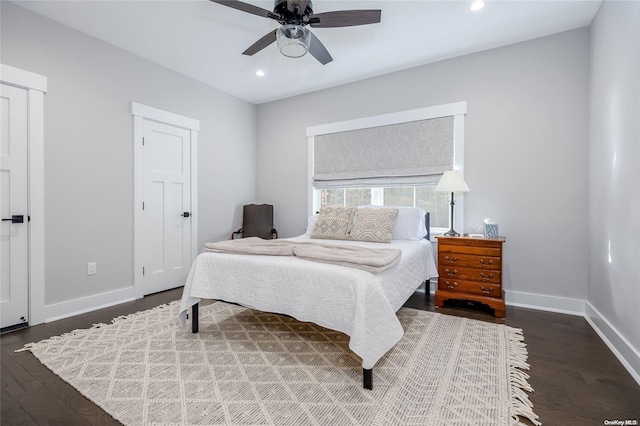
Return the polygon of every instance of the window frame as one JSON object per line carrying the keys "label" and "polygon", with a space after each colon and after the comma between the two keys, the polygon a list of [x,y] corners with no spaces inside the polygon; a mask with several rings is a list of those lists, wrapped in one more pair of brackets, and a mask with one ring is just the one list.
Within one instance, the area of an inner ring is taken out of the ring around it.
{"label": "window frame", "polygon": [[[464,174],[464,119],[467,108],[467,101],[452,103],[392,113],[307,127],[306,131],[308,150],[308,215],[310,216],[318,210],[320,205],[320,191],[313,188],[314,160],[314,137],[319,135],[349,131],[409,122],[450,116],[454,116],[454,149],[453,168]],[[454,220],[459,232],[464,232],[464,197],[457,197],[454,214]],[[445,233],[449,228],[431,228],[431,235]],[[372,193],[372,202],[374,198]]]}

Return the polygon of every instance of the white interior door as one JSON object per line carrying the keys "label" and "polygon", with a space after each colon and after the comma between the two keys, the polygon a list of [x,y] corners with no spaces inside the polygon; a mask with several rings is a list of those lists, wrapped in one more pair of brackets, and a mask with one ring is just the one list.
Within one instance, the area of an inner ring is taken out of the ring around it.
{"label": "white interior door", "polygon": [[144,158],[143,196],[144,248],[143,262],[144,284],[144,295],[182,286],[185,282],[191,265],[191,228],[192,224],[191,215],[191,132],[186,129],[145,119],[144,126],[143,154]]}
{"label": "white interior door", "polygon": [[27,166],[28,128],[27,114],[28,110],[28,91],[1,83],[0,88],[1,117],[0,127],[0,213],[2,218],[0,236],[0,305],[1,329],[28,322],[29,289],[28,282],[28,188],[27,184],[28,170]]}

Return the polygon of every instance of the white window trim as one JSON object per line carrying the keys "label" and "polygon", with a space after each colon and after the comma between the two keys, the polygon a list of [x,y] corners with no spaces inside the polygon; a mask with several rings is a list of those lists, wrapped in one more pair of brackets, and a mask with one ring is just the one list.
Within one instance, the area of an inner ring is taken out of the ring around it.
{"label": "white window trim", "polygon": [[[467,101],[452,103],[404,111],[356,119],[308,127],[306,131],[308,146],[308,216],[312,215],[320,207],[320,196],[319,191],[314,191],[312,179],[314,172],[314,160],[313,156],[314,150],[314,136],[389,125],[437,118],[450,116],[454,116],[454,169],[459,170],[464,176],[464,117],[467,111]],[[464,232],[464,197],[457,197],[456,202],[456,207],[454,211],[454,222],[460,233]],[[431,228],[433,234],[446,232],[448,229]]]}
{"label": "white window trim", "polygon": [[371,204],[374,205],[379,205],[383,204],[384,198],[384,189],[382,188],[371,188]]}

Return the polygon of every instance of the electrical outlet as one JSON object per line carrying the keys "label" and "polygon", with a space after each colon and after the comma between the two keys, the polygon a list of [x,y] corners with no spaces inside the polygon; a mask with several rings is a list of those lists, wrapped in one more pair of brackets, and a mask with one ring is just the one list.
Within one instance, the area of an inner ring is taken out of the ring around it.
{"label": "electrical outlet", "polygon": [[95,275],[97,272],[97,267],[96,262],[89,262],[88,265],[87,274],[90,275]]}

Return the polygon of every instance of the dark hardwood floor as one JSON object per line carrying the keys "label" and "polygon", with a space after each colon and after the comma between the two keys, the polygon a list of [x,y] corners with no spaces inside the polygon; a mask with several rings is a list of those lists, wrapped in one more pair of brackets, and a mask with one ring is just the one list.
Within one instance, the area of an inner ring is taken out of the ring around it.
{"label": "dark hardwood floor", "polygon": [[[436,312],[505,324],[523,329],[531,366],[529,382],[535,391],[530,396],[535,411],[544,425],[603,425],[606,420],[637,420],[640,424],[640,387],[583,318],[520,308],[507,307],[507,320],[495,319],[489,312],[477,306],[469,307],[466,302],[453,302]],[[14,353],[25,344],[65,333],[75,329],[87,328],[98,322],[109,322],[112,318],[151,308],[180,298],[182,288],[147,296],[142,299],[74,317],[1,335],[1,369],[0,376],[2,385],[0,425],[113,425],[119,423],[38,362],[29,351]],[[407,301],[406,306],[435,312],[432,298],[426,299],[422,293],[417,293]]]}

